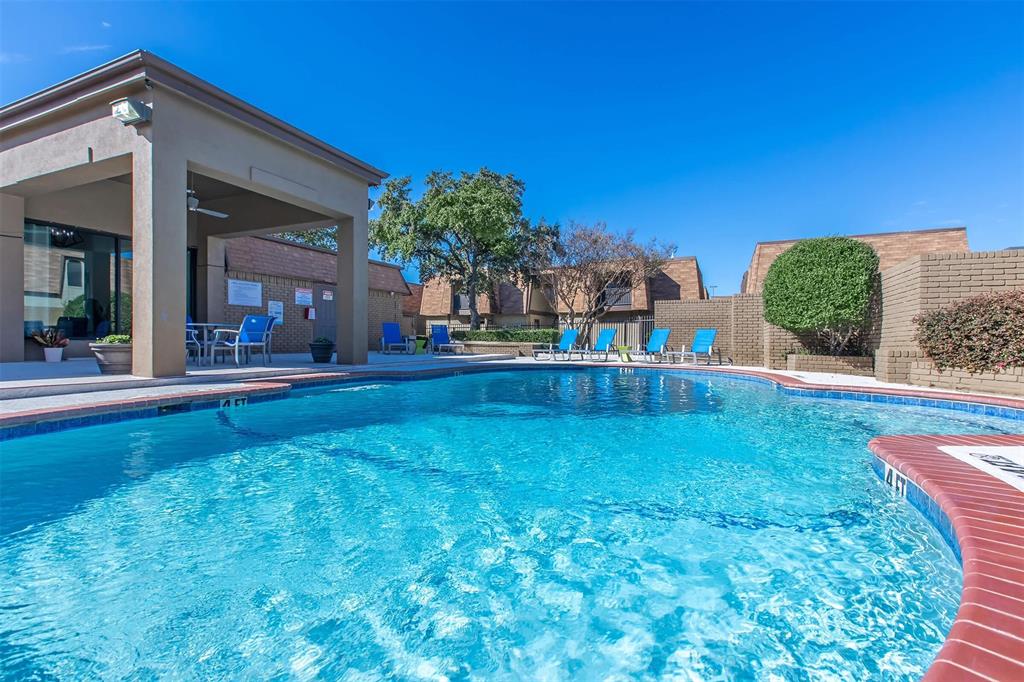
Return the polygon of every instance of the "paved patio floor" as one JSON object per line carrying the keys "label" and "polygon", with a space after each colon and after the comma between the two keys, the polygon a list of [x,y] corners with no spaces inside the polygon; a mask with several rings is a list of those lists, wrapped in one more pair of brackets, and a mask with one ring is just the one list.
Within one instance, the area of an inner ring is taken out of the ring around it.
{"label": "paved patio floor", "polygon": [[77,358],[58,363],[34,362],[0,363],[0,411],[5,400],[167,386],[180,386],[186,384],[227,382],[299,374],[332,372],[345,373],[374,371],[382,369],[431,369],[463,363],[511,359],[509,355],[498,354],[478,355],[426,355],[386,354],[370,352],[368,365],[314,364],[308,354],[274,354],[272,363],[265,366],[258,361],[237,368],[231,363],[213,366],[189,364],[185,376],[156,379],[129,375],[101,375],[94,358]]}

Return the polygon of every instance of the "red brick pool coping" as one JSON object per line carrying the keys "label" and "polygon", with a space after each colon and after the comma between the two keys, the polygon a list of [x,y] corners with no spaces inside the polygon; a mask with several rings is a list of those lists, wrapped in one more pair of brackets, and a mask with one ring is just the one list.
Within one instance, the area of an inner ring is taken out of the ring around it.
{"label": "red brick pool coping", "polygon": [[242,396],[267,395],[278,393],[287,393],[291,387],[289,383],[274,383],[267,381],[240,383],[230,388],[215,388],[162,394],[158,396],[143,396],[122,400],[109,400],[86,404],[23,410],[0,415],[0,428],[18,426],[37,422],[58,421],[124,411],[132,411],[198,402],[204,402]]}
{"label": "red brick pool coping", "polygon": [[994,680],[1012,682],[1024,681],[1024,494],[1006,483],[939,450],[939,446],[960,445],[1008,446],[1024,444],[1024,435],[1003,436],[890,436],[875,438],[869,444],[870,449],[882,460],[912,481],[937,503],[951,521],[962,556],[963,584],[960,607],[945,643],[924,678],[926,682],[942,680]]}
{"label": "red brick pool coping", "polygon": [[[1024,681],[1024,494],[1005,483],[937,449],[944,445],[1024,445],[1024,436],[905,436],[878,437],[868,444],[874,454],[913,482],[935,501],[951,521],[961,553],[964,579],[960,608],[943,647],[923,679],[927,682],[954,680]],[[239,381],[236,387],[198,390],[84,405],[27,410],[0,415],[0,428],[46,421],[73,419],[92,415],[256,395],[286,394],[293,387],[322,383],[440,375],[522,367],[522,365],[487,366],[434,368],[421,370],[382,370],[365,374],[328,372]],[[574,362],[578,366],[667,369],[709,372],[761,378],[791,389],[874,394],[963,402],[1024,410],[1024,400],[1006,397],[885,387],[819,384],[769,371],[717,367],[656,364]],[[554,367],[559,364],[537,363]]]}

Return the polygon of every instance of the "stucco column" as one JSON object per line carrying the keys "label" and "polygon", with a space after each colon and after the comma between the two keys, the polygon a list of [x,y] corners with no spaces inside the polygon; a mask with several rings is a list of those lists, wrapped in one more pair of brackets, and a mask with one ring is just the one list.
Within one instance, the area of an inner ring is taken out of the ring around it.
{"label": "stucco column", "polygon": [[367,328],[368,322],[367,310],[368,300],[368,214],[361,211],[355,217],[339,220],[337,231],[338,254],[337,259],[336,335],[338,364],[366,364],[368,360]]}
{"label": "stucco column", "polygon": [[24,361],[24,199],[19,196],[0,194],[0,362]]}
{"label": "stucco column", "polygon": [[204,237],[201,233],[198,242],[196,283],[197,289],[197,314],[200,320],[207,322],[224,322],[225,288],[225,239],[211,236]]}
{"label": "stucco column", "polygon": [[185,374],[184,330],[186,310],[186,251],[187,247],[186,162],[170,150],[166,152],[156,145],[141,144],[143,148],[133,154],[133,227],[132,231],[133,261],[133,311],[132,324],[133,346],[133,375],[149,377],[178,376]]}

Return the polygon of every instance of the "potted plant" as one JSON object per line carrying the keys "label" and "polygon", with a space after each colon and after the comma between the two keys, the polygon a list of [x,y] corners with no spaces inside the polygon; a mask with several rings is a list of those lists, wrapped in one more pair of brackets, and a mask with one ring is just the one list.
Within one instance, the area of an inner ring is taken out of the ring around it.
{"label": "potted plant", "polygon": [[335,348],[335,343],[330,339],[322,336],[314,339],[309,345],[312,358],[313,363],[329,363]]}
{"label": "potted plant", "polygon": [[99,369],[102,374],[130,374],[132,367],[132,340],[130,335],[115,335],[107,336],[89,345],[96,358]]}
{"label": "potted plant", "polygon": [[69,344],[69,340],[65,337],[62,331],[54,327],[50,327],[33,331],[31,338],[38,344],[42,346],[46,362],[58,362],[62,361],[63,349]]}

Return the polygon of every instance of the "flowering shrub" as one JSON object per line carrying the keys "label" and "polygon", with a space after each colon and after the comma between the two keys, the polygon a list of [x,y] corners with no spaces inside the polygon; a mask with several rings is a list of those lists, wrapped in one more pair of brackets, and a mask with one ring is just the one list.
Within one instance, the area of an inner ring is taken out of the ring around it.
{"label": "flowering shrub", "polygon": [[976,296],[918,316],[914,321],[918,327],[916,338],[922,350],[935,364],[938,369],[951,368],[965,369],[972,373],[1001,370],[1007,367],[1024,367],[1024,289]]}

